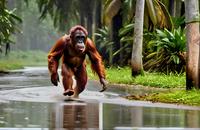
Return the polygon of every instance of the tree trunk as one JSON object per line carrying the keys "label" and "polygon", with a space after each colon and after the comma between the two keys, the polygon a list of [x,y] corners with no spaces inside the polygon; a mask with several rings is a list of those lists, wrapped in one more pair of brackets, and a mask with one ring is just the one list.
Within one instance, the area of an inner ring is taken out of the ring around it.
{"label": "tree trunk", "polygon": [[101,28],[102,26],[102,17],[101,19],[102,13],[102,1],[101,0],[97,0],[96,2],[96,6],[95,10],[96,14],[95,16],[97,16],[95,18],[96,28]]}
{"label": "tree trunk", "polygon": [[91,39],[92,38],[93,32],[92,26],[93,24],[93,10],[90,11],[92,12],[88,12],[87,17],[87,27],[88,35]]}
{"label": "tree trunk", "polygon": [[[120,10],[117,14],[117,15],[114,16],[112,20],[112,41],[114,42],[113,47],[113,51],[115,52],[121,48],[120,43],[119,31],[122,26],[122,17],[121,12]],[[111,64],[117,65],[121,65],[120,62],[121,64],[120,54],[118,54],[113,57],[112,55],[113,61],[113,63]]]}
{"label": "tree trunk", "polygon": [[86,13],[85,6],[82,4],[85,4],[81,1],[79,1],[80,6],[79,4],[80,9],[79,7],[80,19],[80,25],[84,26],[85,28],[87,24],[86,25],[87,21],[86,23]]}
{"label": "tree trunk", "polygon": [[186,24],[186,28],[187,46],[187,50],[186,75],[186,90],[191,89],[194,87],[199,89],[199,51],[199,33],[198,12],[199,14],[198,0],[185,0],[185,6]]}
{"label": "tree trunk", "polygon": [[182,1],[180,0],[176,0],[176,8],[175,17],[180,17],[181,15]]}
{"label": "tree trunk", "polygon": [[132,76],[136,76],[137,75],[142,74],[143,70],[142,63],[142,51],[143,35],[143,27],[144,11],[144,6],[145,0],[137,0],[136,3],[135,19],[134,32],[134,38],[132,52],[131,64],[132,70]]}
{"label": "tree trunk", "polygon": [[[95,20],[94,24],[95,22],[95,28],[94,32],[97,32],[97,28],[98,29],[102,27],[102,17],[101,19],[102,13],[102,1],[101,0],[97,0],[96,2],[95,9],[95,13],[96,11],[94,18],[95,18],[94,22]],[[95,43],[98,39],[98,36],[95,36],[94,40],[95,38]],[[99,48],[99,46],[100,45],[96,44],[96,47]]]}

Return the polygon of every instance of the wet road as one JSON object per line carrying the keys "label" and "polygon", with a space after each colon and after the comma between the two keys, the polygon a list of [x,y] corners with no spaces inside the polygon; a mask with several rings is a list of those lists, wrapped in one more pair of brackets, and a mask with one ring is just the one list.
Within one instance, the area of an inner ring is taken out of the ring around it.
{"label": "wet road", "polygon": [[[52,86],[49,80],[48,72],[46,68],[30,68],[30,67],[23,70],[19,70],[9,74],[2,74],[0,77],[0,130],[28,130],[31,128],[35,130],[47,130],[60,129],[64,130],[67,129],[71,130],[76,129],[82,129],[117,130],[157,130],[155,129],[163,130],[174,129],[172,130],[193,129],[195,130],[200,128],[200,108],[176,105],[172,105],[159,103],[155,103],[136,101],[131,101],[121,98],[121,95],[127,94],[130,90],[119,88],[118,89],[110,87],[105,93],[99,93],[100,88],[99,84],[94,81],[90,81],[87,85],[87,90],[82,93],[79,100],[73,101],[61,95],[63,90],[61,87],[56,87]],[[138,88],[136,92],[139,92]]]}

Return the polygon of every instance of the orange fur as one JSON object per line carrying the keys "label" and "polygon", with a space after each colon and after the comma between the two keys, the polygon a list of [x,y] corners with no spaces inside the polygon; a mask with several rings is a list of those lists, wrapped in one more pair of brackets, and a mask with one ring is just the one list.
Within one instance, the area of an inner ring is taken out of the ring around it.
{"label": "orange fur", "polygon": [[[75,90],[75,94],[78,96],[80,92],[82,92],[84,89],[87,82],[87,76],[85,64],[84,60],[85,60],[86,55],[88,55],[90,60],[91,60],[91,66],[93,71],[96,72],[99,77],[105,79],[105,70],[104,66],[102,62],[102,59],[95,46],[92,40],[88,38],[87,39],[85,43],[86,48],[84,52],[82,53],[77,53],[73,45],[73,36],[67,35],[65,35],[59,39],[55,44],[50,51],[48,55],[48,68],[50,72],[51,76],[51,80],[54,85],[57,85],[58,79],[57,71],[59,64],[59,60],[62,56],[62,71],[63,83],[65,91],[74,91],[72,87],[72,77],[74,74],[76,81],[77,79],[77,87]],[[70,34],[75,34],[77,30],[81,30],[85,33],[85,34],[87,38],[87,34],[86,30],[82,30],[82,28],[83,27],[77,26],[76,26],[71,29]]]}

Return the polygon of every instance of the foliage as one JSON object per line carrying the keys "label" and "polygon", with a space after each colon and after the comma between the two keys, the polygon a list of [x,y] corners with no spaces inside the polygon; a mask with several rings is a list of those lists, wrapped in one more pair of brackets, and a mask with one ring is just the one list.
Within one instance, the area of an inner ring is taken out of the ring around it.
{"label": "foliage", "polygon": [[[17,23],[21,23],[23,21],[14,13],[15,11],[15,9],[11,10],[8,10],[6,6],[6,0],[1,0],[0,3],[0,45],[1,46],[4,44],[13,43],[13,41],[11,39],[11,35],[17,31],[20,31],[18,27],[17,28]],[[0,47],[0,49],[2,48]]]}
{"label": "foliage", "polygon": [[176,29],[174,29],[171,33],[170,31],[166,29],[162,30],[157,29],[156,31],[156,35],[157,35],[155,39],[150,41],[146,44],[146,46],[148,50],[147,54],[145,58],[146,61],[144,65],[144,68],[148,70],[152,70],[156,71],[165,72],[167,73],[172,72],[176,73],[177,72],[179,73],[184,72],[185,68],[185,56],[186,42],[185,31],[180,28]]}
{"label": "foliage", "polygon": [[108,65],[111,65],[112,63],[112,59],[118,54],[120,54],[120,65],[127,65],[127,64],[131,57],[132,46],[133,40],[133,36],[132,38],[133,32],[134,24],[128,24],[124,26],[124,27],[119,30],[119,34],[121,46],[120,50],[114,51],[112,47],[114,43],[111,39],[110,32],[108,28],[108,27],[105,26],[100,29],[100,27],[95,34],[97,37],[96,43],[98,48],[103,55],[104,59]]}
{"label": "foliage", "polygon": [[146,0],[146,7],[144,15],[144,24],[147,28],[152,30],[156,27],[157,28],[165,28],[172,29],[173,27],[173,25],[170,14],[169,13],[165,6],[161,1],[157,0]]}
{"label": "foliage", "polygon": [[173,24],[175,29],[180,28],[178,27],[183,27],[181,28],[185,27],[185,16],[180,16],[182,17],[172,17]]}
{"label": "foliage", "polygon": [[103,55],[103,57],[106,62],[106,64],[111,65],[113,56],[113,52],[112,47],[113,43],[110,39],[110,34],[108,29],[109,28],[105,26],[105,28],[104,26],[101,30],[100,27],[95,34],[95,35],[97,38],[96,43],[99,50]]}
{"label": "foliage", "polygon": [[[119,30],[120,43],[122,44],[120,49],[113,53],[115,54],[112,55],[115,55],[119,53],[122,53],[123,55],[123,57],[121,61],[126,65],[127,65],[127,61],[130,59],[132,48],[133,38],[133,34],[134,24],[130,23],[126,24]],[[157,31],[150,32],[146,29],[144,29],[144,41],[143,39],[144,44],[143,51],[143,55],[146,57],[147,54],[145,53],[149,53],[150,50],[149,45],[147,48],[146,44],[150,45],[154,43],[151,42],[159,41],[158,38],[160,36],[155,36],[159,34],[156,33]],[[176,17],[178,18],[173,17],[172,19],[175,30],[180,31],[182,30],[177,28],[184,25],[185,24],[184,17]],[[177,39],[178,41],[176,41],[185,47],[185,39],[182,40],[184,41],[180,41]],[[184,31],[179,35],[184,35],[185,38]],[[176,38],[178,38],[177,34],[175,34],[176,36]],[[146,60],[145,57],[144,60]],[[164,37],[163,38],[164,40]],[[155,51],[155,48],[154,49]]]}
{"label": "foliage", "polygon": [[119,30],[120,44],[120,49],[116,51],[113,50],[113,45],[114,43],[111,39],[109,28],[105,26],[100,29],[100,27],[95,34],[95,35],[97,38],[96,43],[99,50],[103,55],[104,60],[105,60],[107,65],[111,65],[112,64],[112,60],[116,55],[120,54],[120,60],[118,65],[127,65],[127,64],[131,57],[132,46],[133,40],[132,33],[133,35],[133,24],[128,24],[124,26],[124,27]]}
{"label": "foliage", "polygon": [[127,65],[129,60],[131,59],[132,46],[133,42],[133,34],[134,24],[130,23],[131,24],[127,24],[122,27],[119,31],[119,35],[120,39],[121,48],[115,52],[114,52],[113,56],[114,55],[120,54],[121,58],[120,56],[120,61],[121,65]]}

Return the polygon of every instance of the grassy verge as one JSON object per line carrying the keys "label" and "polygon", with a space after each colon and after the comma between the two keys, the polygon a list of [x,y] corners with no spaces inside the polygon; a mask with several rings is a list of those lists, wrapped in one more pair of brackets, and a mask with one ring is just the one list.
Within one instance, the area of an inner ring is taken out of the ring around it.
{"label": "grassy verge", "polygon": [[11,51],[8,56],[0,55],[0,71],[6,71],[14,69],[20,69],[24,67],[25,66],[38,66],[47,65],[47,60],[46,62],[47,56],[48,55],[44,52],[40,51]]}
{"label": "grassy verge", "polygon": [[[184,88],[186,83],[185,80],[185,74],[180,75],[176,74],[172,74],[168,75],[157,73],[153,73],[145,72],[144,75],[138,76],[134,78],[131,75],[131,69],[128,67],[124,67],[126,68],[110,68],[106,69],[106,76],[109,83],[125,84],[134,85],[140,85],[152,87],[163,88]],[[88,66],[89,77],[93,79],[94,79],[98,78],[92,73],[91,74],[91,70]]]}
{"label": "grassy verge", "polygon": [[178,90],[174,91],[175,90],[171,91],[163,93],[164,92],[152,94],[146,95],[130,95],[126,97],[127,99],[134,100],[140,100],[156,102],[170,103],[177,104],[183,104],[196,106],[200,106],[200,91],[198,90],[193,90],[189,91],[183,90]]}
{"label": "grassy verge", "polygon": [[[126,67],[124,68],[109,68],[106,70],[107,74],[107,79],[111,84],[115,83],[119,84],[140,85],[157,88],[164,88],[169,90],[170,91],[156,93],[158,92],[156,91],[155,93],[151,94],[147,94],[141,95],[131,94],[125,98],[132,100],[140,100],[156,102],[170,103],[177,104],[182,104],[189,105],[200,106],[200,91],[198,90],[186,91],[185,88],[186,83],[185,74],[177,75],[179,74],[171,74],[167,75],[159,73],[151,73],[145,72],[145,74],[134,78],[131,77],[131,72],[130,68]],[[91,70],[88,66],[89,76],[89,77],[93,79],[98,79],[96,78],[98,77],[91,73]]]}

